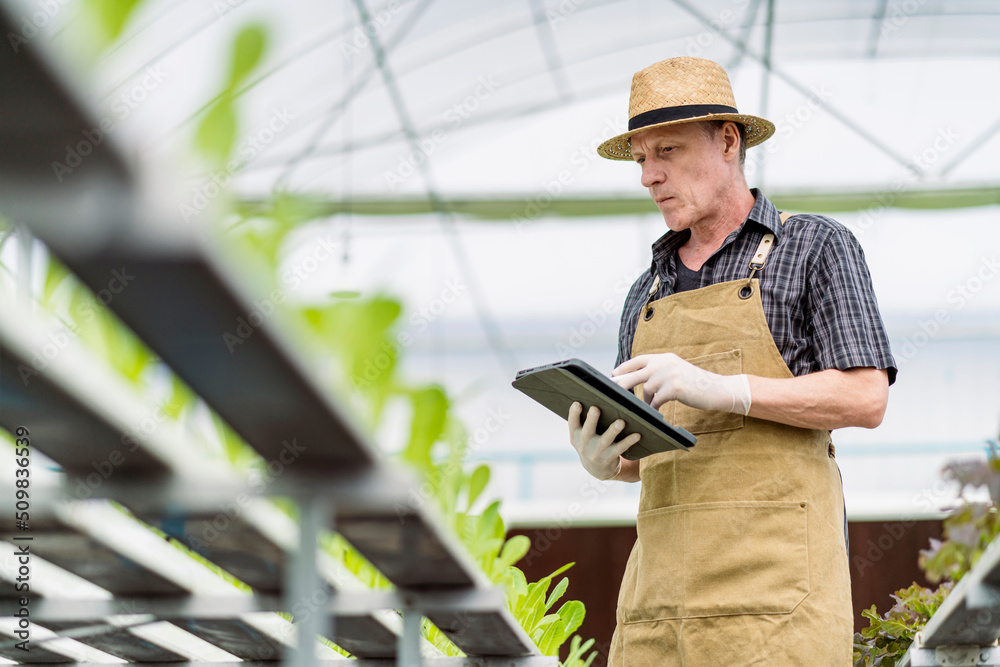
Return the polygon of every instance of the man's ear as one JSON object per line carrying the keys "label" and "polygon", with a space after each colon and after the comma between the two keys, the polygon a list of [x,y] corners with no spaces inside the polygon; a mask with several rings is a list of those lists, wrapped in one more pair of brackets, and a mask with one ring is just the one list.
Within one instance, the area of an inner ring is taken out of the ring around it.
{"label": "man's ear", "polygon": [[736,123],[731,121],[726,121],[721,129],[721,133],[724,147],[723,149],[726,160],[738,160],[740,149],[739,143],[740,139],[740,134]]}

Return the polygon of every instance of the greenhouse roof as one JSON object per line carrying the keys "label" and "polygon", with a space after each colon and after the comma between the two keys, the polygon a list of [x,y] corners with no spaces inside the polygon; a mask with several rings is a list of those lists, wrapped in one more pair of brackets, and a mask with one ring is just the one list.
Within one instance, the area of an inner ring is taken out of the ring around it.
{"label": "greenhouse roof", "polygon": [[[235,91],[242,102],[240,166],[233,170],[240,192],[253,200],[279,187],[336,202],[437,198],[483,201],[540,195],[558,188],[568,202],[554,214],[591,199],[627,197],[622,212],[631,211],[640,196],[635,168],[598,159],[592,147],[625,126],[631,73],[659,60],[684,54],[715,59],[728,69],[740,110],[774,119],[778,134],[749,155],[748,177],[774,192],[832,198],[852,206],[866,205],[851,194],[924,189],[943,194],[925,200],[930,206],[978,204],[994,200],[1000,169],[990,152],[1000,147],[1000,117],[995,106],[1000,6],[987,1],[891,0],[812,2],[724,0],[658,2],[579,0],[504,2],[487,6],[455,0],[403,0],[331,3],[308,0],[282,5],[254,0],[216,0],[212,3],[149,1],[127,27],[122,42],[99,60],[92,91],[121,138],[144,154],[173,157],[189,145],[196,123],[216,96],[228,62],[227,51],[234,32],[247,21],[260,20],[269,32],[269,45],[261,71]],[[73,50],[76,13],[72,3],[44,23],[34,3],[20,0],[24,19],[60,48]],[[484,203],[484,215],[508,215]]]}

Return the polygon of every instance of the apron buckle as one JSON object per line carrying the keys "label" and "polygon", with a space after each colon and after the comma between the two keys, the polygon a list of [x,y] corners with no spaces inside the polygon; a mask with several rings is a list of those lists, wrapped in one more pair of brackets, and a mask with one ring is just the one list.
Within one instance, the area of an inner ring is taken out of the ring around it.
{"label": "apron buckle", "polygon": [[748,279],[747,284],[739,290],[738,294],[741,299],[746,300],[750,298],[753,294],[753,290],[751,282],[755,274],[766,266],[766,262],[768,255],[773,247],[775,237],[773,233],[768,233],[763,236],[754,256],[751,259],[748,265],[750,272]]}
{"label": "apron buckle", "polygon": [[649,306],[659,287],[660,283],[659,275],[655,275],[653,283],[649,291],[644,307],[645,309],[644,320],[649,321],[653,316],[655,309],[656,308]]}

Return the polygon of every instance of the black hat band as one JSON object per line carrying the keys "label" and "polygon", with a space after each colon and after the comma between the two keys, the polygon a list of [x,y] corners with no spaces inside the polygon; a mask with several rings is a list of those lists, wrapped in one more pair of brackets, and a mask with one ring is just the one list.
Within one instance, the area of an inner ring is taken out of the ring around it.
{"label": "black hat band", "polygon": [[628,130],[631,131],[662,123],[699,117],[714,114],[738,114],[738,109],[726,105],[710,104],[702,105],[683,105],[651,110],[637,115],[630,119],[628,125]]}

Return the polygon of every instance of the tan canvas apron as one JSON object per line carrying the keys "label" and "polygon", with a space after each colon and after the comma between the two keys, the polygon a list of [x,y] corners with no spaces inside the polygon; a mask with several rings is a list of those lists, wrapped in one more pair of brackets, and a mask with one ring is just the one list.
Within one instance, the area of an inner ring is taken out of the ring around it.
{"label": "tan canvas apron", "polygon": [[[829,431],[803,429],[731,413],[697,410],[672,400],[660,408],[666,419],[693,432],[699,440],[691,450],[655,454],[640,460],[641,496],[637,524],[638,537],[628,561],[619,596],[616,627],[609,658],[610,666],[705,667],[758,665],[800,667],[849,667],[852,663],[852,611],[848,561],[845,547],[842,486]],[[763,312],[758,281],[752,277],[671,295],[652,302],[640,313],[631,356],[669,351],[704,369],[726,375],[745,373],[774,378],[793,377],[773,341]]]}

